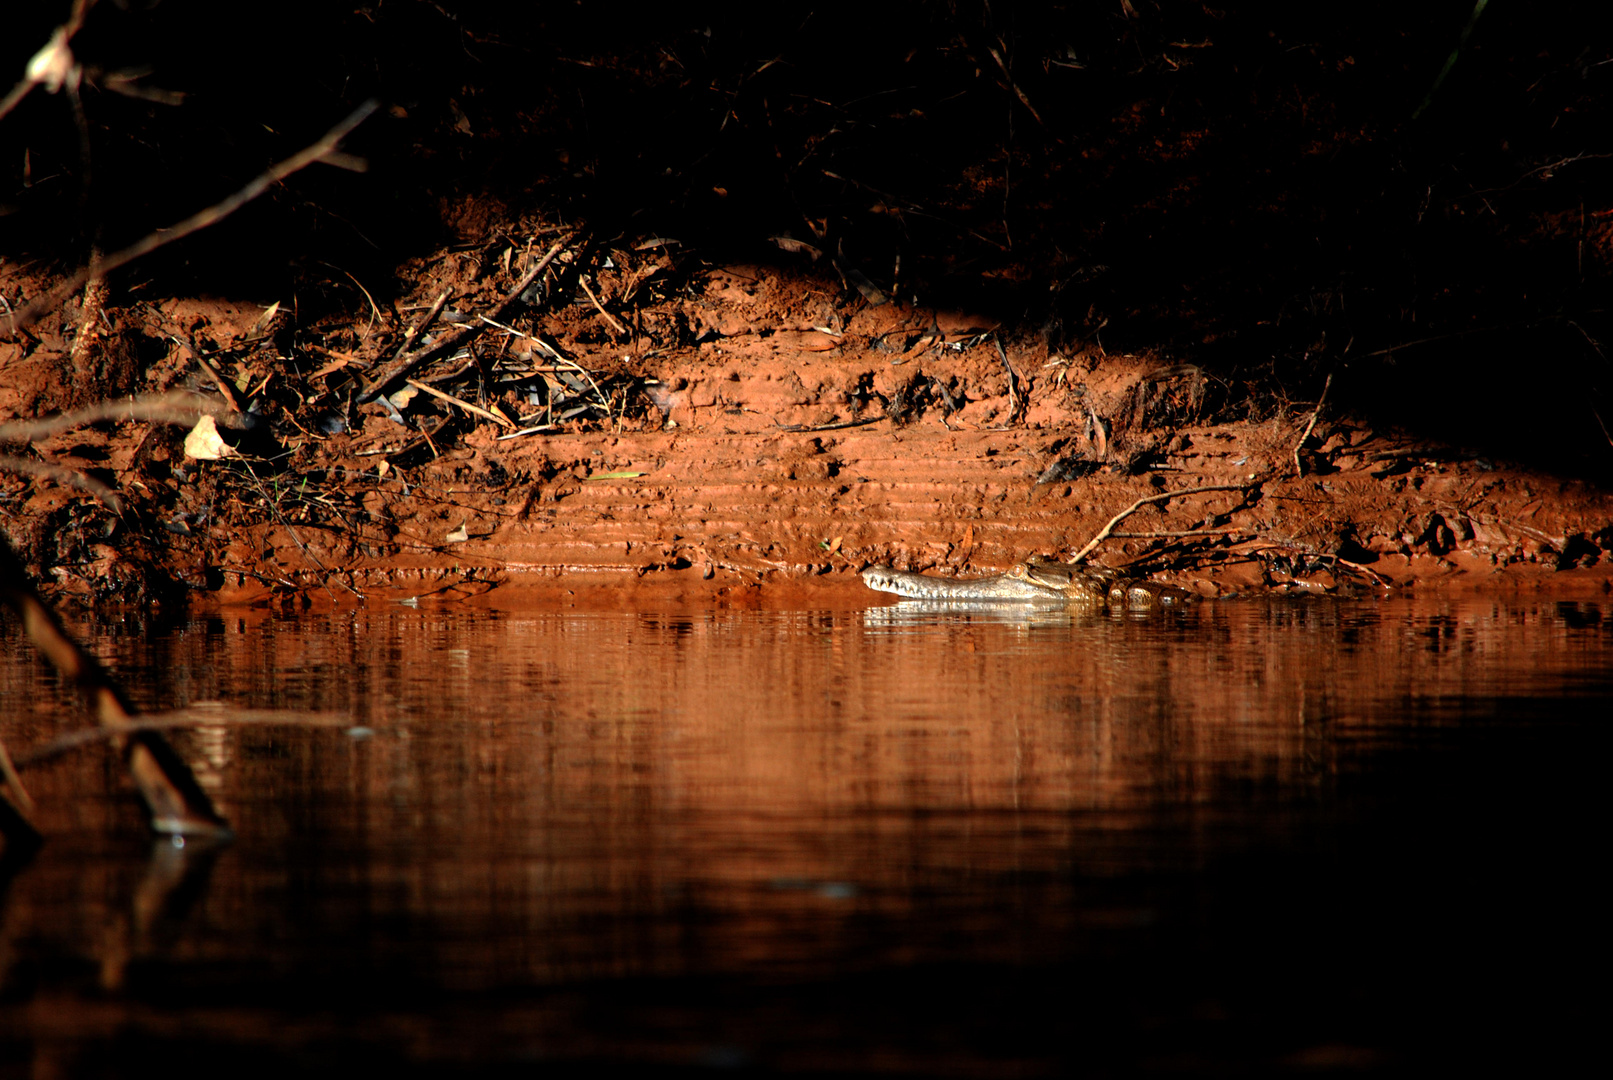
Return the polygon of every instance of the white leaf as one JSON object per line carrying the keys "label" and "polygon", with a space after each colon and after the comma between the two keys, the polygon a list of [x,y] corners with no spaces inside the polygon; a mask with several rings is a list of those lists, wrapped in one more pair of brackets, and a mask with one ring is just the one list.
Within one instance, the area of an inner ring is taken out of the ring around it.
{"label": "white leaf", "polygon": [[236,452],[222,440],[212,416],[203,416],[186,436],[184,443],[184,452],[188,457],[199,460],[219,460]]}

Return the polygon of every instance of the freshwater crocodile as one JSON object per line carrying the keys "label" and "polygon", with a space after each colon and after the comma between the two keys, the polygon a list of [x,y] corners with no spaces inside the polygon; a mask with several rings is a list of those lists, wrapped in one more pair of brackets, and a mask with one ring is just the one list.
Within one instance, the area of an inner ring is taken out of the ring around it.
{"label": "freshwater crocodile", "polygon": [[1181,605],[1192,597],[1185,589],[1126,576],[1102,566],[1065,564],[1031,557],[998,575],[972,579],[946,579],[897,570],[881,564],[862,570],[862,578],[870,588],[913,599],[938,600],[1105,604],[1141,609]]}

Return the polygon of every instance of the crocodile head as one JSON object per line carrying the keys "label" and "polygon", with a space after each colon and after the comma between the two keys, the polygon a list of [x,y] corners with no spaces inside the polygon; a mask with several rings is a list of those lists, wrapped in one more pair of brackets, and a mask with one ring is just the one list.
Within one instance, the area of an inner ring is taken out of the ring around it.
{"label": "crocodile head", "polygon": [[1118,576],[1115,572],[1103,567],[1085,567],[1033,558],[1012,566],[1005,572],[1007,576],[1050,591],[1070,601],[1107,601],[1110,597],[1110,591]]}

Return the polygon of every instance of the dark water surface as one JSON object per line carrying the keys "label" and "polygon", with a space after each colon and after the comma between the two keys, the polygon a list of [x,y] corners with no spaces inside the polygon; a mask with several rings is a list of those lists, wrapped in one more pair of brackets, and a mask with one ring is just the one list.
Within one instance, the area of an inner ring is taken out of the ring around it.
{"label": "dark water surface", "polygon": [[[239,833],[228,847],[152,845],[116,759],[96,746],[23,767],[47,845],[0,879],[0,1074],[129,1076],[155,1064],[248,1077],[362,1068],[551,1075],[613,1063],[655,1072],[758,1070],[972,1075],[1385,1072],[1564,1066],[1603,1044],[1609,1018],[1606,858],[1613,603],[1381,601],[1216,603],[1153,619],[896,608],[863,611],[493,614],[381,605],[332,615],[233,614],[174,625],[88,624],[77,627],[150,711],[207,701],[338,714],[332,725],[211,725],[173,737]],[[83,722],[10,619],[0,630],[0,721],[15,758]]]}

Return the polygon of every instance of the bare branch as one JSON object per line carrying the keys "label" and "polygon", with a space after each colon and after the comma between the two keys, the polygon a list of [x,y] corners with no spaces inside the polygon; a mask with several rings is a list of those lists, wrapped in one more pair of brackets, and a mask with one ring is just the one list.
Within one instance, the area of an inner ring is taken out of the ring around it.
{"label": "bare branch", "polygon": [[1071,564],[1079,563],[1104,540],[1108,538],[1114,529],[1119,523],[1145,505],[1191,494],[1214,491],[1247,491],[1259,485],[1259,481],[1240,485],[1211,485],[1162,493],[1138,499],[1126,509],[1113,517],[1093,539],[1072,557]]}
{"label": "bare branch", "polygon": [[84,491],[93,496],[115,514],[121,515],[123,511],[122,498],[108,486],[78,471],[61,466],[9,456],[0,456],[0,470],[47,479]]}
{"label": "bare branch", "polygon": [[1300,456],[1300,450],[1310,435],[1315,426],[1331,385],[1333,375],[1330,371],[1325,382],[1323,390],[1304,430],[1294,447],[1293,454],[1296,477],[1303,476],[1303,466]]}
{"label": "bare branch", "polygon": [[65,431],[103,421],[149,421],[174,424],[193,424],[203,416],[210,416],[226,426],[237,428],[244,427],[244,419],[206,398],[187,391],[103,402],[78,411],[35,420],[17,421],[0,426],[0,442],[35,442]]}
{"label": "bare branch", "polygon": [[309,147],[270,168],[231,196],[164,230],[155,231],[139,241],[85,268],[33,300],[17,315],[16,326],[28,327],[89,280],[102,276],[157,249],[218,222],[268,190],[271,186],[315,162],[335,155],[338,143],[378,107],[373,98],[363,104]]}

